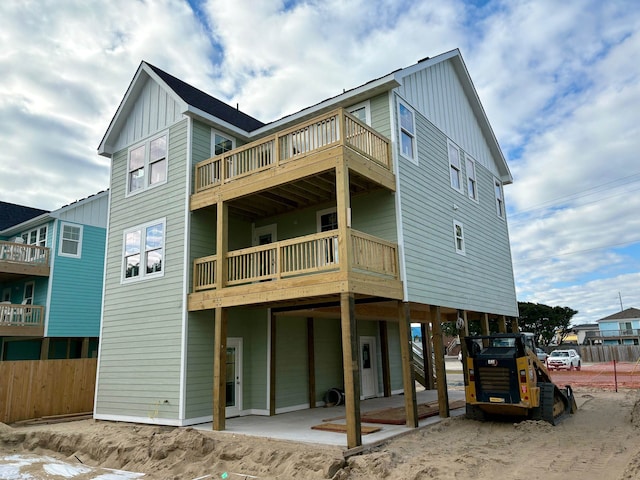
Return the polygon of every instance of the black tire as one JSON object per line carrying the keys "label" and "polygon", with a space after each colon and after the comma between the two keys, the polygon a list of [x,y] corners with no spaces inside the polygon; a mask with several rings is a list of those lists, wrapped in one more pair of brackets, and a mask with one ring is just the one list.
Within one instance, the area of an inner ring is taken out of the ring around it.
{"label": "black tire", "polygon": [[472,420],[481,421],[485,421],[486,417],[485,412],[481,410],[478,406],[467,403],[466,406],[466,418]]}
{"label": "black tire", "polygon": [[533,408],[531,412],[531,419],[536,420],[542,420],[554,425],[555,423],[553,415],[554,397],[555,384],[548,382],[541,382],[537,384],[540,389],[540,403],[539,407]]}
{"label": "black tire", "polygon": [[570,364],[568,368],[568,371],[572,371],[574,370],[574,366],[572,362],[570,362]]}
{"label": "black tire", "polygon": [[581,371],[581,362],[579,361],[577,366],[576,369],[577,371]]}

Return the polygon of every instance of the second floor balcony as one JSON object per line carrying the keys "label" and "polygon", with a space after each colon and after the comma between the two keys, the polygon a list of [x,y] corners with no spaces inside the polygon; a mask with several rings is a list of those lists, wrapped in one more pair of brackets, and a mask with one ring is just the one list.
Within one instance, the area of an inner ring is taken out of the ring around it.
{"label": "second floor balcony", "polygon": [[[228,252],[224,259],[224,268],[219,268],[220,257],[216,255],[195,259],[193,266],[193,292],[189,298],[189,310],[211,309],[213,305],[229,306],[292,300],[307,297],[337,294],[344,291],[350,291],[363,296],[383,296],[389,298],[402,298],[402,288],[399,273],[397,245],[371,235],[351,229],[346,229],[346,238],[340,239],[340,229]],[[343,241],[347,242],[346,248],[340,248]],[[223,272],[224,278],[220,281],[219,272]],[[345,252],[349,260],[345,261]]]}
{"label": "second floor balcony", "polygon": [[[335,167],[337,158],[343,160],[358,177],[357,185],[363,190],[375,185],[395,190],[395,180],[392,167],[390,141],[382,135],[344,110],[338,109],[303,122],[201,162],[195,166],[194,194],[191,199],[191,209],[196,210],[211,205],[220,199],[228,200],[296,181],[303,178],[312,182],[314,177]],[[295,202],[299,197],[290,192],[288,203]]]}
{"label": "second floor balcony", "polygon": [[0,241],[0,282],[7,279],[25,276],[49,276],[50,272],[50,250],[49,248],[15,242]]}
{"label": "second floor balcony", "polygon": [[640,329],[622,329],[620,330],[612,330],[590,331],[586,332],[585,340],[600,338],[611,338],[634,337],[636,338],[640,337]]}
{"label": "second floor balcony", "polygon": [[8,302],[0,302],[0,336],[43,336],[44,332],[44,306],[17,304],[12,304]]}

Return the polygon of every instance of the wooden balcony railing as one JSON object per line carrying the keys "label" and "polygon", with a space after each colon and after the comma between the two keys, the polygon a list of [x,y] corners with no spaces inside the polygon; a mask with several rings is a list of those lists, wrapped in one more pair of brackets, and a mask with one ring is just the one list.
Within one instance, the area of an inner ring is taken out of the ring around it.
{"label": "wooden balcony railing", "polygon": [[44,307],[42,306],[27,305],[4,303],[0,303],[0,326],[5,327],[29,327],[42,326],[44,317]]}
{"label": "wooden balcony railing", "polygon": [[586,332],[585,337],[586,338],[619,337],[626,337],[624,336],[639,337],[640,335],[640,329],[624,329],[620,330],[610,330],[592,331]]}
{"label": "wooden balcony railing", "polygon": [[390,141],[383,136],[344,110],[338,109],[321,116],[209,159],[197,164],[195,175],[195,192],[197,193],[227,182],[289,162],[301,159],[312,153],[338,146],[347,146],[368,159],[391,171]]}
{"label": "wooden balcony railing", "polygon": [[[223,286],[231,286],[317,273],[327,271],[340,269],[341,265],[338,246],[338,230],[334,230],[229,252],[226,256],[227,266],[227,276]],[[361,232],[350,230],[350,237],[352,253],[352,260],[349,269],[398,279],[397,245]],[[213,289],[218,287],[215,274],[218,257],[214,255],[194,260],[194,291]]]}
{"label": "wooden balcony railing", "polygon": [[50,248],[19,243],[0,241],[0,261],[5,261],[15,263],[45,265],[49,265]]}

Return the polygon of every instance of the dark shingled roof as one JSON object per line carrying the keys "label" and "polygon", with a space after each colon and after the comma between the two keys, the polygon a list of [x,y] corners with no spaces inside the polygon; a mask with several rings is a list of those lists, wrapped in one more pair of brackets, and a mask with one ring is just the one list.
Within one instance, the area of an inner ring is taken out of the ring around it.
{"label": "dark shingled roof", "polygon": [[242,129],[248,132],[262,127],[264,123],[242,112],[188,84],[181,80],[146,62],[145,62],[168,86],[188,104]]}
{"label": "dark shingled roof", "polygon": [[0,201],[0,232],[8,228],[49,212],[50,211],[24,206]]}
{"label": "dark shingled roof", "polygon": [[635,319],[640,319],[640,310],[633,308],[629,308],[617,313],[601,319],[602,320],[614,320]]}

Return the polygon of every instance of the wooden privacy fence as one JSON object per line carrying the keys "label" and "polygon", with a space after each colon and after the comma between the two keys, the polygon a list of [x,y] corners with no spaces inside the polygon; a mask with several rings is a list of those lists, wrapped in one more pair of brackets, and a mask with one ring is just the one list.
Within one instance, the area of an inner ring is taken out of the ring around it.
{"label": "wooden privacy fence", "polygon": [[640,358],[640,346],[636,345],[608,345],[586,346],[579,346],[579,352],[583,362],[609,362],[614,360],[622,362],[637,362]]}
{"label": "wooden privacy fence", "polygon": [[88,359],[19,361],[0,362],[0,423],[12,423],[17,421],[48,416],[81,413],[93,411],[95,383],[97,366],[97,358]]}

